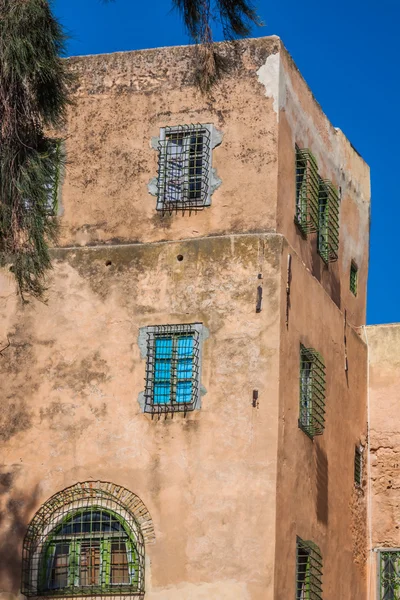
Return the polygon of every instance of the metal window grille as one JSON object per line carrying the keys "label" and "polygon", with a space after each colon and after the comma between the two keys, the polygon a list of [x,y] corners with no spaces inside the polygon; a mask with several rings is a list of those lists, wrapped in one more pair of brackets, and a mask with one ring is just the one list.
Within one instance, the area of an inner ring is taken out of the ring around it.
{"label": "metal window grille", "polygon": [[[57,214],[58,204],[58,195],[61,176],[61,166],[63,162],[62,144],[61,140],[48,140],[47,150],[42,155],[46,172],[46,176],[43,185],[45,193],[44,200],[44,212],[53,217]],[[27,211],[31,212],[33,208],[32,199],[28,197],[23,200],[25,208]],[[47,160],[50,156],[55,159],[50,161]]]}
{"label": "metal window grille", "polygon": [[320,179],[319,184],[319,191],[318,210],[319,214],[318,231],[318,251],[323,260],[327,263],[336,261],[338,259],[339,237],[339,198],[337,190],[329,180],[324,180]]}
{"label": "metal window grille", "polygon": [[380,551],[379,568],[379,586],[380,590],[379,597],[380,600],[400,600],[400,550],[393,550],[389,551]]}
{"label": "metal window grille", "polygon": [[357,295],[358,279],[358,269],[356,264],[352,261],[351,263],[350,272],[350,290],[356,297]]}
{"label": "metal window grille", "polygon": [[296,550],[296,600],[322,600],[322,580],[323,570],[322,557],[318,546],[312,542],[308,541],[304,541],[297,537]]}
{"label": "metal window grille", "polygon": [[362,485],[362,469],[363,465],[362,456],[362,449],[360,446],[356,446],[355,450],[354,461],[354,480],[356,485],[361,487]]}
{"label": "metal window grille", "polygon": [[312,232],[316,232],[318,228],[318,197],[319,191],[318,168],[316,160],[310,150],[306,149],[301,149],[296,146],[296,205],[295,222],[304,235]]}
{"label": "metal window grille", "polygon": [[55,167],[49,175],[49,180],[46,185],[47,193],[46,209],[49,214],[54,216],[57,214],[58,202],[58,194],[60,182],[60,178],[62,158],[62,149],[61,140],[55,140],[51,147],[51,153],[54,154],[55,160]]}
{"label": "metal window grille", "polygon": [[28,597],[83,596],[103,596],[143,598],[144,590],[144,545],[140,528],[130,512],[124,508],[119,515],[108,504],[115,506],[115,500],[99,490],[93,490],[93,497],[73,500],[67,492],[65,507],[62,503],[62,495],[49,504],[49,508],[36,525],[28,531],[24,543],[22,592]]}
{"label": "metal window grille", "polygon": [[312,438],[323,433],[325,425],[325,367],[324,362],[321,356],[315,349],[305,348],[302,344],[300,347],[300,397],[299,420],[299,426],[308,436]]}
{"label": "metal window grille", "polygon": [[193,410],[196,406],[199,396],[200,344],[200,336],[198,328],[191,325],[166,325],[149,327],[147,335],[147,352],[145,402],[145,411],[155,414],[181,411],[185,412]]}
{"label": "metal window grille", "polygon": [[159,143],[158,192],[157,209],[166,212],[172,212],[181,209],[185,209],[197,211],[203,209],[210,199],[211,144],[211,134],[209,128],[200,124],[195,125],[185,125],[174,127],[164,127]]}

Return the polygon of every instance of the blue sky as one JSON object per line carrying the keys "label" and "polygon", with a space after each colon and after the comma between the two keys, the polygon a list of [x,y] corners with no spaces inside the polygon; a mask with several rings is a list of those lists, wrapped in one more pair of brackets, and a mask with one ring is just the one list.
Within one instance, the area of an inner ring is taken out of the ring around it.
{"label": "blue sky", "polygon": [[[400,123],[398,111],[400,89],[398,35],[400,12],[399,0],[364,1],[358,0],[336,0],[332,2],[287,0],[283,2],[260,0],[255,4],[266,26],[254,30],[255,36],[276,34],[280,36],[325,112],[334,125],[341,128],[371,167],[372,189],[372,213],[367,323],[380,323],[400,321],[400,283],[398,275],[397,256],[400,216],[400,207],[397,179],[400,174]],[[53,0],[53,6],[56,14],[70,35],[68,55],[100,53],[189,43],[178,14],[171,10],[171,0],[118,0],[105,4],[98,0]]]}

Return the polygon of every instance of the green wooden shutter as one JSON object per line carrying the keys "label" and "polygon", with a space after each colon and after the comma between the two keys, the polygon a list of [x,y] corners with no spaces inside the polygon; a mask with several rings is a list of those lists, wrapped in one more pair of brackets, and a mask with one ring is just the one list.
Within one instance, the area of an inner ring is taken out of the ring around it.
{"label": "green wooden shutter", "polygon": [[100,558],[101,580],[101,585],[110,585],[111,571],[111,544],[112,540],[111,538],[107,539],[101,540],[100,545]]}
{"label": "green wooden shutter", "polygon": [[319,191],[318,168],[317,161],[309,149],[301,149],[296,146],[296,205],[295,222],[304,235],[308,233],[316,232],[318,228],[318,199]]}
{"label": "green wooden shutter", "polygon": [[44,554],[44,558],[41,562],[40,570],[39,575],[39,589],[44,590],[49,589],[50,585],[50,581],[52,568],[55,554],[56,550],[56,543],[50,543],[47,547]]}
{"label": "green wooden shutter", "polygon": [[80,561],[80,556],[81,544],[80,540],[74,540],[70,542],[69,562],[68,585],[69,587],[78,586],[80,585],[80,575],[79,571]]}
{"label": "green wooden shutter", "polygon": [[325,367],[323,358],[314,348],[306,348],[300,344],[300,396],[299,419],[299,426],[308,436],[312,438],[323,433],[325,426]]}
{"label": "green wooden shutter", "polygon": [[339,239],[339,196],[337,190],[331,181],[319,179],[319,193],[318,208],[319,213],[318,228],[318,251],[323,260],[327,263],[336,261],[338,259]]}
{"label": "green wooden shutter", "polygon": [[310,541],[304,541],[297,537],[296,548],[296,600],[322,600],[322,584],[323,566],[321,553],[317,545]]}
{"label": "green wooden shutter", "polygon": [[352,260],[350,270],[350,291],[354,294],[352,295],[357,296],[358,278],[358,269],[356,264]]}

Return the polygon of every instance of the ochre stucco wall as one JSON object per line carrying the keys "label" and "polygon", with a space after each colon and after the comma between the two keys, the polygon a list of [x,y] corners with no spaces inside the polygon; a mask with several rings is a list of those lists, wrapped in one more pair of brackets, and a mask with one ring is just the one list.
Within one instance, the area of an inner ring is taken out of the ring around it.
{"label": "ochre stucco wall", "polygon": [[[287,242],[283,248],[281,279],[287,281],[287,254],[291,253],[289,321],[286,328],[286,285],[281,287],[281,326],[279,392],[280,401],[279,422],[275,580],[275,599],[282,600],[295,597],[296,537],[316,543],[320,548],[323,560],[323,600],[366,600],[366,482],[364,473],[362,489],[356,489],[354,482],[354,458],[355,446],[365,442],[366,426],[367,349],[361,338],[348,324],[345,328],[344,316],[317,281],[307,270]],[[312,440],[298,427],[300,352],[300,343],[309,348],[314,348],[322,355],[326,368],[326,408],[324,433]],[[345,372],[345,334],[349,370]]]}
{"label": "ochre stucco wall", "polygon": [[[54,266],[46,304],[31,300],[23,306],[17,298],[11,273],[3,268],[0,279],[0,344],[7,346],[0,356],[4,403],[0,418],[0,440],[4,447],[0,485],[0,591],[10,600],[18,594],[22,540],[30,519],[49,496],[79,481],[102,480],[121,485],[138,495],[148,508],[155,527],[156,543],[147,548],[146,600],[286,600],[294,596],[296,534],[320,544],[324,559],[324,600],[365,598],[365,493],[353,489],[354,446],[365,437],[366,349],[351,326],[363,323],[368,252],[369,198],[368,169],[341,134],[331,127],[276,37],[244,41],[228,54],[231,71],[210,96],[202,96],[193,85],[193,48],[174,48],[69,59],[77,78],[65,132],[67,163],[60,204],[60,247],[53,250]],[[145,361],[139,357],[138,332],[144,325],[203,322],[211,334],[204,344],[202,383],[207,390],[200,411],[157,420],[141,413],[137,399],[144,387]],[[157,153],[150,144],[163,125],[211,123],[224,134],[222,142],[213,152],[213,165],[222,181],[209,207],[196,214],[160,215],[146,185],[157,173]],[[339,262],[322,269],[314,238],[301,240],[294,225],[294,144],[309,145],[321,164],[321,173],[343,186]],[[327,366],[327,423],[324,435],[313,443],[297,428],[300,340],[322,352]],[[355,298],[348,292],[350,260],[354,258],[360,267],[359,295]],[[292,255],[289,330],[285,326],[287,252]],[[346,331],[349,368],[347,380],[344,370],[344,336]],[[262,312],[256,313],[257,286],[263,287]],[[253,407],[253,390],[258,390],[258,403]]]}
{"label": "ochre stucco wall", "polygon": [[[46,499],[66,487],[89,479],[109,481],[128,488],[142,499],[151,514],[157,542],[147,548],[146,598],[157,600],[206,598],[264,600],[273,596],[278,399],[279,317],[281,236],[248,236],[210,238],[184,242],[54,251],[54,273],[50,282],[47,305],[33,300],[23,306],[17,299],[10,273],[1,271],[0,338],[11,342],[0,359],[3,398],[0,433],[2,446],[0,548],[0,591],[17,595],[20,584],[21,544],[28,522]],[[202,321],[211,334],[205,342],[201,380],[207,391],[200,411],[153,420],[139,410],[138,395],[144,389],[145,361],[139,357],[138,330],[145,325]],[[263,311],[256,314],[257,274],[263,274]],[[259,407],[252,406],[252,389],[259,389]]]}
{"label": "ochre stucco wall", "polygon": [[[278,52],[280,45],[278,38],[264,38],[239,45],[236,53],[231,50],[228,57],[231,65],[231,72],[220,86],[214,88],[211,96],[204,96],[193,84],[193,47],[166,48],[68,59],[70,67],[75,76],[74,103],[69,112],[68,123],[63,135],[66,139],[67,169],[62,195],[62,226],[61,245],[68,246],[120,241],[154,241],[189,238],[231,232],[271,231],[275,228],[277,177],[277,151],[278,135],[276,117],[270,98],[266,98],[263,87],[257,80],[256,71],[269,54]],[[161,127],[187,124],[211,123],[223,133],[222,143],[213,150],[212,163],[223,183],[212,196],[212,206],[196,214],[162,215],[155,210],[156,198],[148,193],[149,180],[157,176],[158,152],[151,147],[151,138],[159,136]]]}
{"label": "ochre stucco wall", "polygon": [[[371,549],[388,548],[400,548],[400,477],[399,473],[400,457],[400,418],[399,409],[400,383],[400,323],[370,326],[366,328],[369,351],[370,458],[371,492]],[[372,598],[375,598],[376,555],[374,551],[371,555],[371,569],[370,584],[373,591]]]}
{"label": "ochre stucco wall", "polygon": [[[366,308],[366,288],[368,269],[369,247],[370,191],[369,167],[351,145],[343,133],[329,122],[286,50],[282,47],[279,57],[279,160],[277,230],[284,235],[310,270],[342,311],[346,310],[349,322],[357,327],[365,323]],[[305,240],[294,222],[295,208],[295,143],[301,148],[309,148],[317,160],[320,176],[331,181],[341,193],[338,261],[326,265],[317,252],[317,234],[309,234]],[[350,266],[353,259],[358,267],[358,292],[356,298],[349,290]]]}

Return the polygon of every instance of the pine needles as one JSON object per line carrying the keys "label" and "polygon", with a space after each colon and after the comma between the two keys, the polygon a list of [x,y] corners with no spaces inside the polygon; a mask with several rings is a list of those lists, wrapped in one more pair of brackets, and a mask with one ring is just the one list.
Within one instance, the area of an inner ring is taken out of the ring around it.
{"label": "pine needles", "polygon": [[68,101],[68,90],[69,76],[60,58],[64,50],[65,36],[60,26],[53,16],[47,0],[0,0],[0,248],[1,258],[11,262],[21,295],[28,293],[41,298],[45,288],[45,275],[51,264],[48,245],[56,240],[57,232],[57,223],[51,208],[51,200],[59,175],[60,163],[59,140],[46,137],[44,130],[50,128],[60,128],[64,122]]}
{"label": "pine needles", "polygon": [[173,4],[180,12],[189,35],[197,45],[197,67],[196,78],[202,91],[206,91],[221,78],[222,74],[228,69],[223,55],[219,53],[213,43],[212,29],[211,24],[214,15],[218,15],[220,21],[222,25],[225,40],[232,41],[239,37],[250,35],[252,24],[261,25],[260,21],[250,0],[214,0],[213,6],[210,0],[173,0]]}

